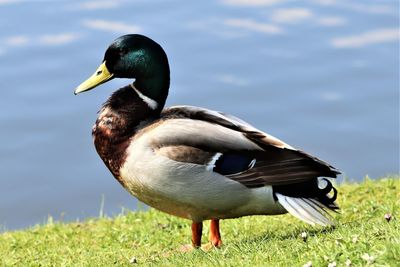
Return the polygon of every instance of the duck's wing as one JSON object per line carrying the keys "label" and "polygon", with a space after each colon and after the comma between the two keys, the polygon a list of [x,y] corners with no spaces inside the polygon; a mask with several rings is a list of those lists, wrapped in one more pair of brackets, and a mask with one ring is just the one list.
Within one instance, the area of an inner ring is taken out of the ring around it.
{"label": "duck's wing", "polygon": [[[185,154],[185,160],[189,162],[215,165],[214,170],[248,187],[259,187],[267,185],[278,185],[283,186],[307,181],[321,176],[335,178],[340,172],[330,165],[289,145],[278,139],[257,129],[245,122],[235,117],[219,112],[192,106],[176,106],[163,110],[162,117],[165,124],[172,123],[172,119],[191,119],[190,125],[184,125],[198,132],[188,133],[191,129],[186,129],[182,132],[177,132],[166,141],[171,151],[168,155],[172,160]],[[197,152],[182,149],[182,146],[195,147]],[[205,151],[203,162],[196,160],[201,153]],[[179,124],[187,124],[181,120]],[[181,146],[181,149],[176,149],[176,146]]]}

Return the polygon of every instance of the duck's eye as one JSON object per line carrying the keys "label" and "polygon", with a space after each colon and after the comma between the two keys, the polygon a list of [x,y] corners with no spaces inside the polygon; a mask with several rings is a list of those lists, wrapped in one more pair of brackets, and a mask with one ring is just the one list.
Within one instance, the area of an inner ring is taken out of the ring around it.
{"label": "duck's eye", "polygon": [[98,70],[100,71],[97,71],[96,75],[100,75],[102,72],[102,70]]}

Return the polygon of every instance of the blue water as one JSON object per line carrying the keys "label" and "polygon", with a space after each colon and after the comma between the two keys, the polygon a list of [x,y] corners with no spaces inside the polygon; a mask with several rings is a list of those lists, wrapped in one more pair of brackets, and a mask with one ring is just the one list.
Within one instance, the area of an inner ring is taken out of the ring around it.
{"label": "blue water", "polygon": [[112,91],[129,81],[115,80],[93,91],[77,96],[72,95],[74,88],[91,74],[102,60],[104,51],[111,41],[122,34],[137,32],[147,35],[161,44],[168,54],[171,67],[171,90],[167,105],[184,104],[196,105],[231,113],[280,138],[287,142],[327,161],[344,172],[341,179],[361,180],[366,174],[374,178],[399,172],[399,2],[371,0],[320,0],[312,1],[246,0],[194,1],[129,1],[37,1],[9,0],[0,2],[0,107],[0,224],[6,229],[17,229],[44,222],[48,215],[67,221],[98,215],[104,196],[104,212],[110,215],[121,213],[122,207],[135,210],[137,203],[114,179],[98,157],[92,144],[91,129],[98,109]]}

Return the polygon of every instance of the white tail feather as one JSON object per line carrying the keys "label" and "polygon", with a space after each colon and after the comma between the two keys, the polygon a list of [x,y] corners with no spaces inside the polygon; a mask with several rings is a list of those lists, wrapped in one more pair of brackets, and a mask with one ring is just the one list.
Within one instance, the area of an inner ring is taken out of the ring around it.
{"label": "white tail feather", "polygon": [[277,197],[280,204],[291,214],[297,218],[303,221],[312,225],[318,224],[323,226],[334,225],[333,221],[330,221],[328,217],[329,215],[320,203],[312,199],[300,198],[290,197],[286,196],[276,193],[276,197]]}

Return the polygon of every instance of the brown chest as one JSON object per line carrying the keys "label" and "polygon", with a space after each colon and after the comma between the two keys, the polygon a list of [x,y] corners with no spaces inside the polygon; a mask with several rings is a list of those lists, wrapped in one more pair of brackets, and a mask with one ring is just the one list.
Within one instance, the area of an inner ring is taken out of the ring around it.
{"label": "brown chest", "polygon": [[130,140],[130,136],[126,134],[125,123],[123,120],[112,114],[107,113],[105,114],[101,114],[93,127],[92,132],[94,143],[96,150],[100,157],[108,168],[112,173],[117,180],[123,185],[124,184],[120,177],[120,169],[126,159],[126,150],[129,145]]}

